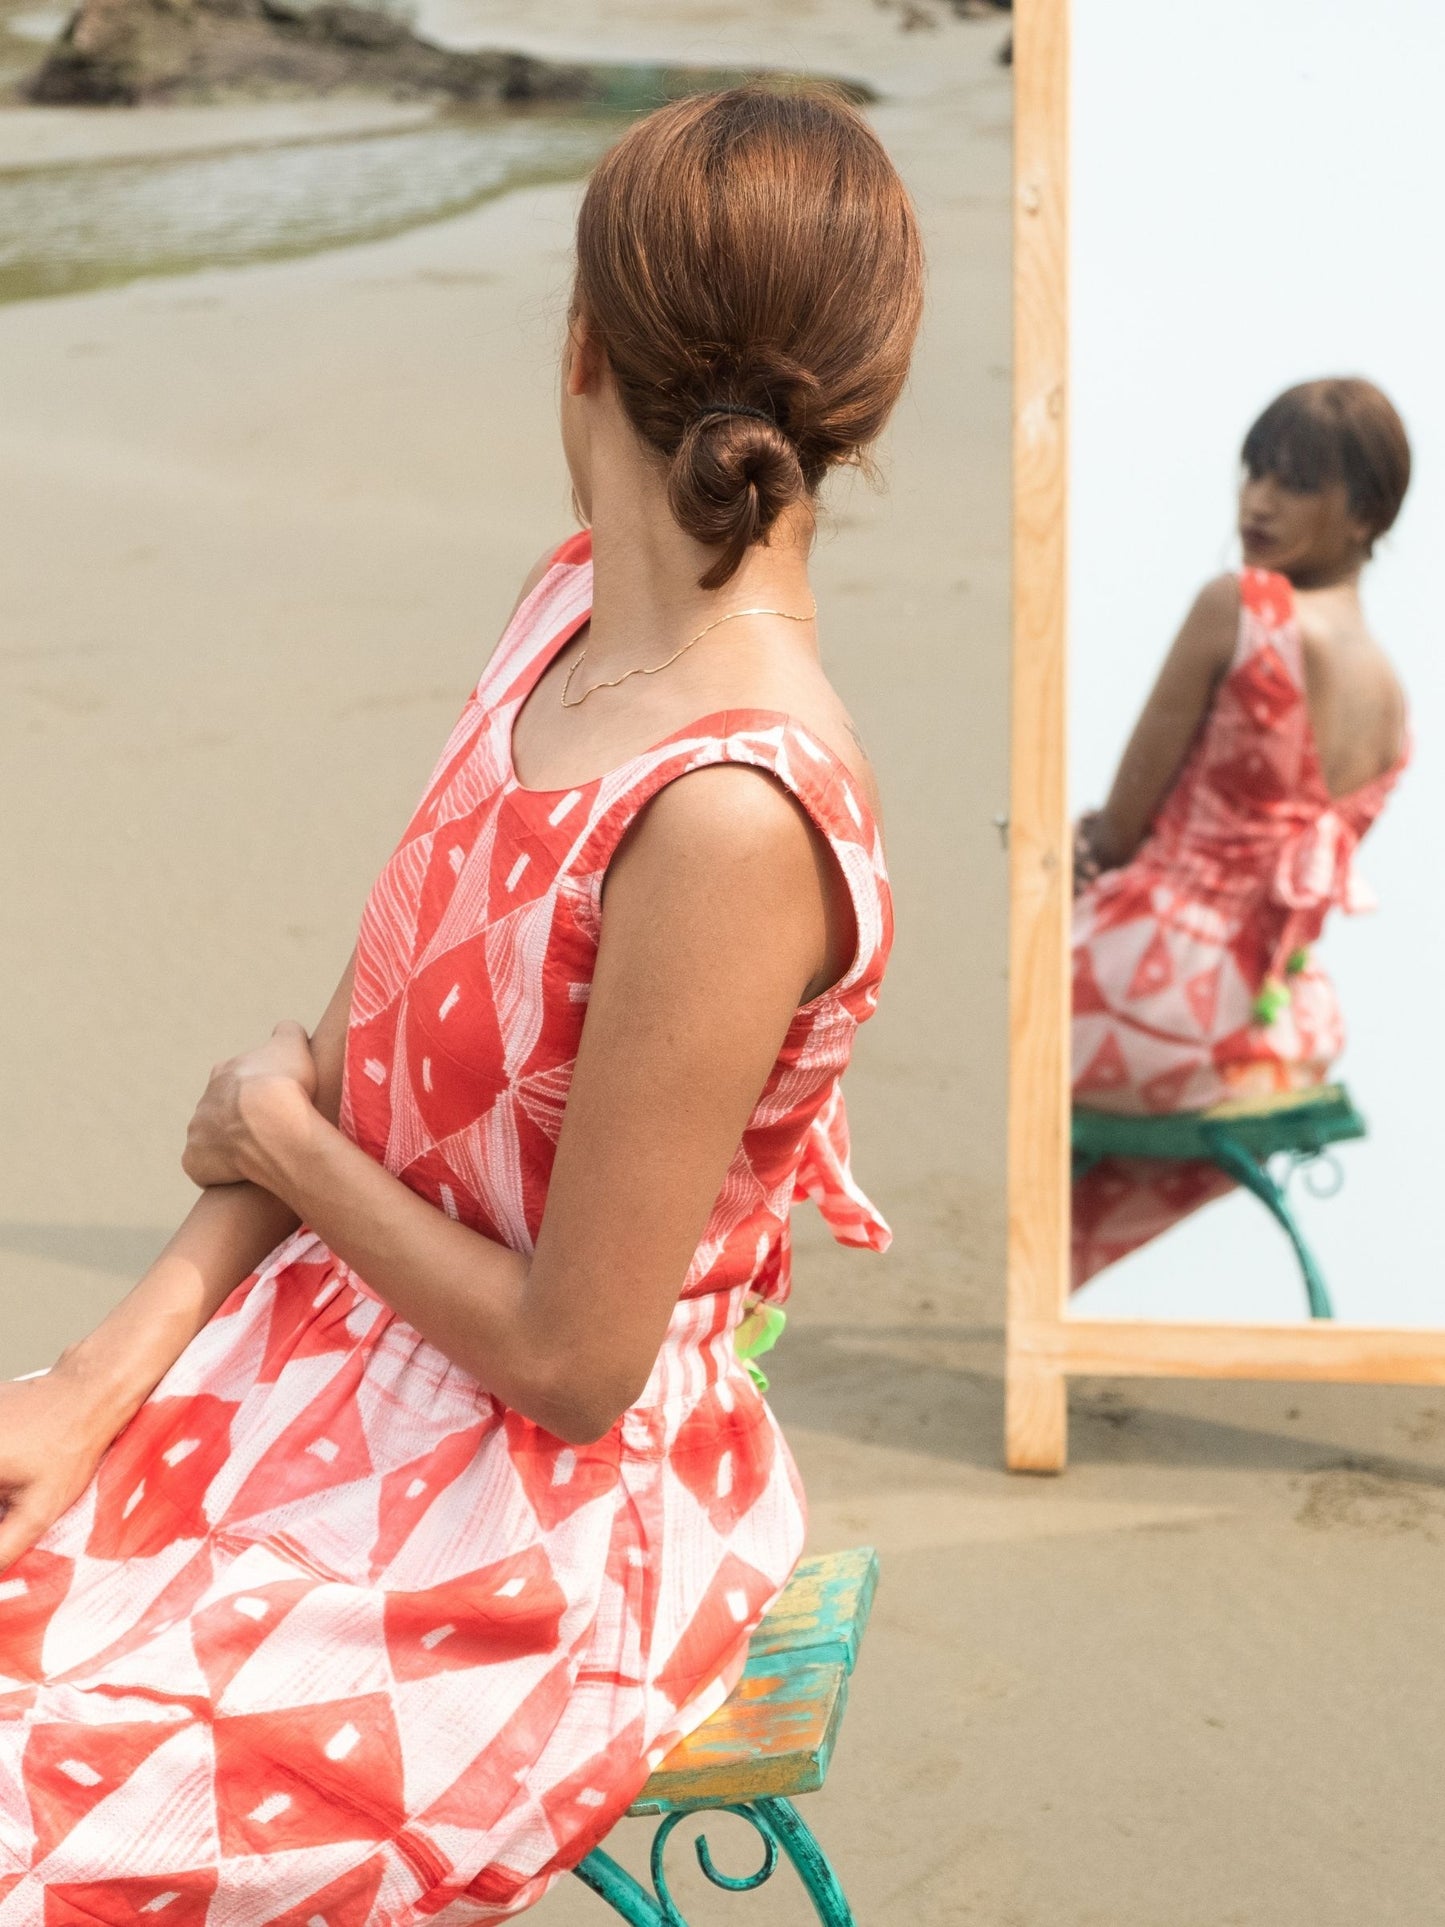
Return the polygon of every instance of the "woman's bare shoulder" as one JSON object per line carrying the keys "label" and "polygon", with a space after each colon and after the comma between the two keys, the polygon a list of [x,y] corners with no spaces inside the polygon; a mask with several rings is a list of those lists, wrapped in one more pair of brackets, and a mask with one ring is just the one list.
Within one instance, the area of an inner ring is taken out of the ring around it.
{"label": "woman's bare shoulder", "polygon": [[795,724],[821,740],[853,778],[876,819],[880,817],[879,788],[872,760],[860,728],[820,664],[791,665],[783,675],[765,671],[756,681],[751,701],[746,705],[787,715]]}
{"label": "woman's bare shoulder", "polygon": [[1232,622],[1237,620],[1241,605],[1241,587],[1239,575],[1232,571],[1224,571],[1210,578],[1200,589],[1195,598],[1193,609],[1203,615],[1216,619],[1227,618]]}
{"label": "woman's bare shoulder", "polygon": [[1224,573],[1212,578],[1199,590],[1181,627],[1175,646],[1177,654],[1200,667],[1216,673],[1222,671],[1232,658],[1238,637],[1241,607],[1240,579],[1233,573]]}
{"label": "woman's bare shoulder", "polygon": [[1199,642],[1219,647],[1226,639],[1232,650],[1238,631],[1243,600],[1239,575],[1227,571],[1210,578],[1197,592],[1184,625]]}
{"label": "woman's bare shoulder", "polygon": [[[825,834],[801,800],[770,771],[742,763],[722,762],[691,769],[667,784],[648,804],[630,830],[613,866],[631,897],[632,910],[645,924],[652,954],[663,941],[664,925],[679,939],[698,932],[710,950],[749,931],[742,957],[765,935],[769,946],[796,947],[815,994],[842,974],[856,945],[856,928],[847,882],[828,853]],[[617,886],[609,879],[607,902],[616,908]]]}

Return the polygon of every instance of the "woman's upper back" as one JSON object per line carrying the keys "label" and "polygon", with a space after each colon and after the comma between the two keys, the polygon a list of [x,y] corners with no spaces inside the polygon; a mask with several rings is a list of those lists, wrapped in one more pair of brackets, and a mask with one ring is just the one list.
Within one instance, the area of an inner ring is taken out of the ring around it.
{"label": "woman's upper back", "polygon": [[603,883],[613,854],[647,803],[671,782],[715,763],[750,765],[767,773],[798,803],[830,850],[851,907],[857,942],[837,982],[798,1010],[738,1152],[684,1289],[717,1290],[746,1281],[771,1296],[786,1291],[786,1218],[796,1188],[807,1190],[845,1241],[882,1246],[888,1232],[848,1175],[846,1123],[836,1087],[858,1025],[872,1013],[891,942],[891,901],[877,825],[854,773],[820,735],[788,715],[741,707],[702,718],[584,782],[546,789],[522,785],[512,759],[512,726],[538,679],[586,620],[591,598],[591,556],[585,536],[565,545],[516,612],[445,749],[411,824],[368,899],[359,939],[342,1115],[343,1128],[438,1207],[518,1249],[532,1250],[538,1231],[597,952]]}
{"label": "woman's upper back", "polygon": [[[1249,568],[1239,573],[1239,619],[1234,651],[1193,749],[1156,824],[1155,841],[1166,849],[1180,841],[1242,863],[1250,846],[1271,849],[1328,817],[1338,820],[1357,840],[1380,811],[1406,759],[1402,695],[1379,646],[1327,623],[1318,607],[1302,622],[1298,597],[1285,576]],[[1364,707],[1368,727],[1350,741],[1357,704]]]}
{"label": "woman's upper back", "polygon": [[1294,590],[1294,616],[1301,654],[1307,716],[1325,786],[1333,798],[1345,798],[1372,785],[1400,762],[1406,746],[1406,708],[1403,690],[1388,657],[1368,629],[1354,589]]}

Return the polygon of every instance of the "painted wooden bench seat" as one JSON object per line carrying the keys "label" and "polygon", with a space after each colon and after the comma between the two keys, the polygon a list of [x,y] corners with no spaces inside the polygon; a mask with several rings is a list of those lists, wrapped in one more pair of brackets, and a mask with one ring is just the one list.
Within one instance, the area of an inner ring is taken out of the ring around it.
{"label": "painted wooden bench seat", "polygon": [[660,1763],[629,1814],[662,1818],[651,1851],[652,1894],[601,1848],[595,1849],[574,1871],[634,1927],[687,1927],[668,1889],[663,1859],[669,1836],[687,1815],[711,1810],[731,1812],[749,1821],[762,1840],[763,1862],[757,1873],[739,1878],[722,1875],[712,1862],[705,1836],[695,1841],[698,1862],[710,1882],[729,1891],[747,1891],[761,1885],[774,1871],[781,1851],[792,1862],[825,1927],[852,1927],[852,1916],[837,1877],[791,1800],[823,1785],[842,1721],[851,1674],[871,1608],[879,1563],[871,1548],[805,1558],[753,1638],[743,1678],[725,1705]]}
{"label": "painted wooden bench seat", "polygon": [[1259,1198],[1282,1225],[1293,1246],[1305,1284],[1312,1317],[1332,1318],[1333,1308],[1323,1275],[1280,1185],[1269,1170],[1268,1158],[1282,1153],[1301,1163],[1317,1157],[1334,1143],[1366,1136],[1366,1125],[1342,1084],[1334,1084],[1262,1098],[1221,1104],[1205,1111],[1138,1116],[1075,1107],[1072,1120],[1073,1171],[1076,1178],[1106,1157],[1211,1161]]}

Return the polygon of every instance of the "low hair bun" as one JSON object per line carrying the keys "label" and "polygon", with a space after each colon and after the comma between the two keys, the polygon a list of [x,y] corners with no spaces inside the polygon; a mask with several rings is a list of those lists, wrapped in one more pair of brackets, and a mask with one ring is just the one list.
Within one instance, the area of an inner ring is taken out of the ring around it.
{"label": "low hair bun", "polygon": [[814,438],[823,412],[821,385],[816,375],[802,363],[779,349],[753,345],[744,366],[724,372],[731,384],[720,392],[742,394],[750,404],[760,400],[767,412],[800,451]]}
{"label": "low hair bun", "polygon": [[686,428],[669,465],[668,500],[678,525],[701,544],[721,549],[717,559],[700,578],[700,586],[708,590],[721,586],[734,574],[747,548],[764,540],[782,512],[809,493],[797,451],[779,426],[752,413],[723,412],[720,404],[716,412],[702,411]]}
{"label": "low hair bun", "polygon": [[863,464],[904,385],[921,309],[923,272],[918,225],[908,194],[873,129],[837,90],[823,85],[756,83],[673,102],[635,124],[593,171],[579,216],[573,304],[601,347],[629,423],[664,466],[672,509],[681,528],[718,552],[699,584],[719,588],[791,505],[813,498],[831,467]]}

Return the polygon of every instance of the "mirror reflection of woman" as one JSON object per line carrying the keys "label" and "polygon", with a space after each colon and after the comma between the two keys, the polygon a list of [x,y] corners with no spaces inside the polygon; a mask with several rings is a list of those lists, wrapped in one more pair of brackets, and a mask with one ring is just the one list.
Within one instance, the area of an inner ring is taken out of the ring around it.
{"label": "mirror reflection of woman", "polygon": [[[1244,568],[1205,585],[1176,637],[1127,745],[1105,805],[1082,818],[1076,831],[1072,1033],[1074,1102],[1091,1108],[1136,1113],[1195,1111],[1225,1100],[1310,1087],[1324,1081],[1345,1040],[1339,1002],[1312,949],[1331,911],[1369,907],[1353,857],[1408,760],[1406,703],[1397,675],[1367,622],[1359,585],[1376,540],[1394,524],[1410,480],[1410,446],[1398,413],[1380,390],[1362,379],[1308,381],[1278,396],[1251,427],[1243,445],[1238,521]],[[1076,1287],[1231,1185],[1214,1167],[1112,1160],[1096,1166],[1073,1187],[1073,1262]]]}

